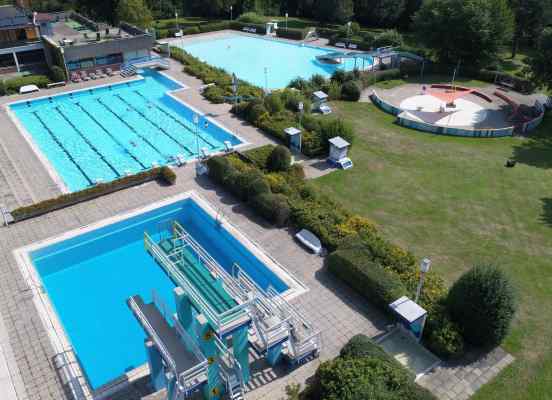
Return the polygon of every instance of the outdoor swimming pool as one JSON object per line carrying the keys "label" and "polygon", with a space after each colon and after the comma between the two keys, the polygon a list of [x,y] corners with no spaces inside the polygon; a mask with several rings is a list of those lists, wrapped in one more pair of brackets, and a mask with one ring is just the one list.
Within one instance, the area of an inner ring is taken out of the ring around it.
{"label": "outdoor swimming pool", "polygon": [[[275,89],[286,87],[291,80],[297,77],[308,79],[317,73],[329,78],[336,69],[353,70],[355,66],[354,59],[346,59],[343,65],[327,65],[317,62],[316,56],[331,53],[332,50],[271,39],[234,34],[229,36],[209,40],[205,39],[194,42],[184,42],[176,45],[192,55],[213,66],[219,67],[230,73],[235,73],[237,77],[263,88]],[[366,60],[365,69],[371,65],[371,60]],[[360,62],[357,66],[360,70],[362,66]]]}
{"label": "outdoor swimming pool", "polygon": [[204,249],[226,270],[231,271],[235,262],[262,288],[273,287],[281,294],[293,288],[296,282],[231,226],[216,221],[214,210],[203,199],[186,194],[161,206],[153,206],[124,217],[118,222],[103,222],[75,235],[70,234],[47,243],[23,249],[43,286],[84,372],[92,388],[96,389],[124,373],[147,362],[143,344],[145,335],[125,303],[130,296],[138,294],[147,302],[152,301],[151,290],[155,290],[168,306],[174,307],[173,289],[175,285],[144,248],[144,230],[155,240],[159,240],[170,226],[168,222],[177,220]]}
{"label": "outdoor swimming pool", "polygon": [[[144,70],[141,74],[143,79],[73,92],[35,100],[15,103],[9,106],[30,137],[34,146],[48,161],[69,191],[81,190],[100,181],[107,182],[123,176],[151,168],[153,164],[164,165],[174,162],[174,157],[181,155],[188,160],[197,158],[197,148],[206,148],[209,153],[224,150],[224,141],[229,141],[234,146],[242,143],[238,138],[198,112],[169,96],[167,92],[183,88],[180,84],[153,70]],[[193,122],[195,112],[200,116],[197,128]],[[199,147],[194,136],[197,129],[199,133]]]}

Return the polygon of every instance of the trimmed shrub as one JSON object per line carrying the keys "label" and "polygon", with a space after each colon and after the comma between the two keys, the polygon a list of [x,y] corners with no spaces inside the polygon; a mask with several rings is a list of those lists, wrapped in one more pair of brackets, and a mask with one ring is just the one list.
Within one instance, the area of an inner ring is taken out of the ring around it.
{"label": "trimmed shrub", "polygon": [[410,378],[404,369],[396,367],[388,362],[375,358],[343,358],[339,357],[333,360],[322,363],[315,374],[311,388],[311,398],[319,400],[357,400],[361,399],[380,400],[398,398],[397,393],[410,387]]}
{"label": "trimmed shrub", "polygon": [[[238,173],[231,182],[228,182],[227,185],[229,188],[236,196],[245,201],[248,200],[251,186],[259,179],[262,179],[263,176],[261,172],[255,169],[238,172]],[[229,186],[228,183],[232,183]]]}
{"label": "trimmed shrub", "polygon": [[342,85],[341,90],[341,98],[342,100],[355,102],[359,100],[361,95],[361,91],[359,85],[356,81],[347,81]]}
{"label": "trimmed shrub", "polygon": [[296,40],[303,40],[308,32],[308,30],[306,29],[298,29],[288,28],[287,30],[284,28],[279,28],[276,32],[277,36],[279,37],[291,39]]}
{"label": "trimmed shrub", "polygon": [[466,341],[479,346],[495,346],[500,344],[509,332],[511,322],[516,310],[516,298],[513,286],[502,270],[492,265],[479,265],[464,274],[454,283],[449,292],[447,302],[447,306],[452,319],[458,324]]}
{"label": "trimmed shrub", "polygon": [[291,164],[291,155],[290,151],[286,147],[279,145],[274,148],[271,153],[267,161],[267,167],[269,171],[277,172],[282,171],[286,171],[290,168]]}
{"label": "trimmed shrub", "polygon": [[363,248],[356,249],[340,249],[330,254],[327,260],[329,270],[336,276],[341,279],[358,292],[386,312],[389,304],[404,295],[406,295],[406,290],[402,283],[396,275],[385,269],[371,260],[371,254]]}
{"label": "trimmed shrub", "polygon": [[350,339],[343,347],[340,351],[340,357],[353,357],[357,358],[362,357],[367,357],[376,358],[391,362],[396,362],[394,358],[387,354],[382,347],[378,345],[367,336],[363,334],[357,334]]}
{"label": "trimmed shrub", "polygon": [[207,32],[218,31],[222,30],[229,29],[230,25],[231,24],[227,21],[219,21],[221,22],[216,22],[204,24],[199,25],[199,29],[202,33]]}
{"label": "trimmed shrub", "polygon": [[176,182],[177,177],[175,173],[171,168],[167,166],[163,166],[160,170],[160,177],[166,184],[170,185],[174,185]]}
{"label": "trimmed shrub", "polygon": [[248,150],[241,154],[249,161],[259,168],[265,170],[267,169],[268,161],[270,155],[276,147],[272,144],[269,144],[262,146],[249,150]]}
{"label": "trimmed shrub", "polygon": [[265,175],[265,179],[269,185],[272,192],[275,193],[290,194],[292,190],[291,186],[287,183],[285,178],[281,174],[275,173],[270,173]]}
{"label": "trimmed shrub", "polygon": [[64,194],[57,197],[27,206],[21,207],[13,210],[11,214],[16,222],[41,215],[73,205],[86,201],[123,189],[134,186],[157,179],[161,179],[161,168],[155,168],[132,175],[126,176],[107,183],[101,183],[80,191]]}
{"label": "trimmed shrub", "polygon": [[309,81],[303,78],[299,77],[292,79],[288,85],[288,88],[292,88],[296,89],[300,91],[307,91],[312,90],[311,86]]}
{"label": "trimmed shrub", "polygon": [[186,35],[198,34],[202,32],[200,30],[198,26],[193,26],[191,27],[186,28],[183,30],[183,34]]}
{"label": "trimmed shrub", "polygon": [[314,74],[310,79],[311,87],[312,85],[313,89],[320,90],[326,83],[326,78],[322,75],[318,74]]}
{"label": "trimmed shrub", "polygon": [[372,41],[372,46],[377,48],[381,47],[390,46],[401,46],[403,43],[403,37],[398,31],[394,30],[387,30],[375,36],[373,43]]}
{"label": "trimmed shrub", "polygon": [[20,93],[19,92],[20,87],[33,84],[41,88],[46,88],[49,83],[51,83],[50,79],[46,76],[42,75],[28,75],[30,76],[19,77],[10,79],[3,81],[3,85],[0,87],[0,95],[8,95]]}
{"label": "trimmed shrub", "polygon": [[260,121],[261,117],[265,116],[268,112],[262,101],[254,101],[249,103],[249,105],[245,110],[245,116],[246,120],[255,125]]}
{"label": "trimmed shrub", "polygon": [[242,14],[238,17],[238,21],[245,23],[261,24],[265,23],[265,17],[258,14],[254,12],[247,12]]}
{"label": "trimmed shrub", "polygon": [[425,338],[424,342],[430,351],[442,358],[447,359],[459,358],[464,353],[464,341],[457,325],[452,322],[446,315],[439,316],[431,315],[426,328]]}
{"label": "trimmed shrub", "polygon": [[284,226],[290,218],[290,208],[288,202],[287,197],[281,194],[275,194],[268,192],[266,193],[262,193],[253,198],[250,202],[254,210],[267,220],[277,226]]}
{"label": "trimmed shrub", "polygon": [[206,164],[208,168],[208,173],[210,178],[216,182],[220,184],[224,183],[224,181],[232,168],[227,158],[222,156],[215,156],[208,159]]}
{"label": "trimmed shrub", "polygon": [[261,194],[270,193],[270,187],[268,183],[266,182],[264,178],[260,177],[251,182],[248,188],[248,199],[251,199]]}
{"label": "trimmed shrub", "polygon": [[283,104],[281,95],[277,92],[275,92],[265,97],[264,102],[265,107],[268,111],[268,112],[272,114],[282,112],[284,109],[284,104]]}
{"label": "trimmed shrub", "polygon": [[64,69],[56,65],[53,65],[50,69],[50,78],[51,78],[53,82],[61,82],[67,80],[66,75]]}
{"label": "trimmed shrub", "polygon": [[220,104],[224,103],[225,101],[224,96],[226,95],[225,90],[216,85],[214,86],[210,86],[206,88],[205,89],[202,93],[203,97],[210,101],[211,103]]}

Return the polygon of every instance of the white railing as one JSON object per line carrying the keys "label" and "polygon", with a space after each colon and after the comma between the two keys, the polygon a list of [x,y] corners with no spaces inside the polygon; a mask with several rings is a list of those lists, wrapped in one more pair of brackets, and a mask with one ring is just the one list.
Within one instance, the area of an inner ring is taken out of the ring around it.
{"label": "white railing", "polygon": [[215,329],[219,330],[225,325],[233,321],[243,313],[244,313],[248,303],[238,304],[234,307],[219,314],[201,295],[194,286],[168,256],[158,246],[151,238],[146,231],[144,234],[144,242],[146,250],[149,251],[152,256],[157,259],[162,267],[178,284],[185,291],[192,301],[209,320],[214,325]]}
{"label": "white railing", "polygon": [[165,345],[155,330],[151,325],[136,303],[132,296],[129,300],[129,306],[133,311],[140,322],[145,329],[152,338],[156,344],[163,357],[167,363],[170,369],[174,372],[176,371],[176,364]]}

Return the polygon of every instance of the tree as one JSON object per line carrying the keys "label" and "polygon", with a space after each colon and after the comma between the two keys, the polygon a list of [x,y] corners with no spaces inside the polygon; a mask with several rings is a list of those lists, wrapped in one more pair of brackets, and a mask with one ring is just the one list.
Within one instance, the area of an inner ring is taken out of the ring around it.
{"label": "tree", "polygon": [[511,6],[515,16],[515,26],[512,45],[512,59],[516,56],[518,49],[520,40],[524,37],[528,37],[532,40],[537,40],[545,24],[545,8],[546,4],[550,0],[510,0]]}
{"label": "tree", "polygon": [[550,90],[552,87],[552,27],[544,29],[538,42],[537,49],[534,54],[534,56],[530,59],[530,63],[533,75],[536,81],[543,85],[547,86]]}
{"label": "tree", "polygon": [[406,5],[406,0],[355,0],[354,9],[356,19],[362,23],[371,26],[394,27],[396,26],[396,22],[400,19]]}
{"label": "tree", "polygon": [[461,60],[465,63],[480,65],[494,58],[503,44],[511,40],[513,28],[513,15],[506,0],[427,0],[414,17],[414,29],[420,41],[435,51],[439,61],[446,63],[455,63]]}
{"label": "tree", "polygon": [[116,13],[118,20],[130,23],[138,26],[142,28],[146,28],[152,26],[152,17],[151,12],[144,1],[145,0],[120,0],[117,6]]}
{"label": "tree", "polygon": [[273,150],[269,156],[267,163],[267,166],[270,171],[276,171],[274,172],[282,171],[286,171],[290,168],[291,164],[291,154],[289,150],[284,146],[278,145]]}
{"label": "tree", "polygon": [[319,21],[326,22],[331,22],[344,23],[350,21],[354,13],[353,8],[353,0],[319,0],[315,5],[315,11],[314,9],[315,16]]}
{"label": "tree", "polygon": [[500,268],[490,265],[476,266],[461,276],[452,286],[447,297],[447,307],[451,317],[458,325],[466,341],[475,345],[484,346],[495,346],[501,343],[508,333],[516,308],[515,292],[511,283]]}

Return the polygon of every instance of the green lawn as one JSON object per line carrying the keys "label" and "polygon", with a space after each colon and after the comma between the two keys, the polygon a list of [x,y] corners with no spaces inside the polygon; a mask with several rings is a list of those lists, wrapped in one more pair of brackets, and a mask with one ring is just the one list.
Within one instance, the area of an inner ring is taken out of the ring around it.
{"label": "green lawn", "polygon": [[[318,187],[351,210],[374,220],[389,239],[413,251],[417,257],[430,256],[434,267],[449,283],[475,263],[490,262],[500,265],[511,275],[520,292],[520,307],[513,329],[504,345],[518,360],[496,379],[477,393],[475,400],[490,399],[496,400],[551,399],[552,388],[552,265],[552,119],[549,115],[534,141],[517,138],[479,139],[444,137],[406,129],[393,124],[394,118],[366,103],[333,103],[337,113],[352,121],[358,134],[352,152],[354,168],[348,171],[339,171],[313,181]],[[515,168],[504,168],[504,162],[511,157],[519,161]]]}

